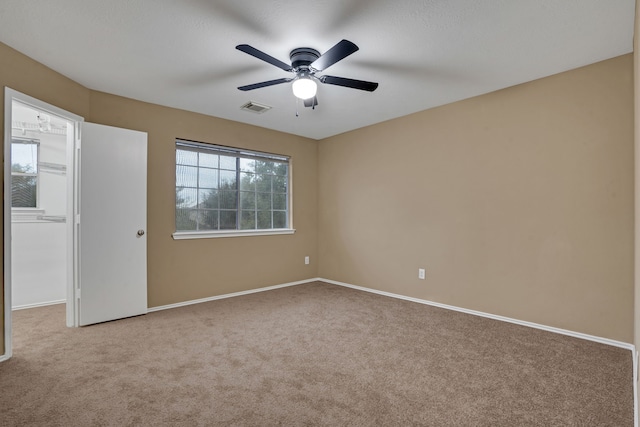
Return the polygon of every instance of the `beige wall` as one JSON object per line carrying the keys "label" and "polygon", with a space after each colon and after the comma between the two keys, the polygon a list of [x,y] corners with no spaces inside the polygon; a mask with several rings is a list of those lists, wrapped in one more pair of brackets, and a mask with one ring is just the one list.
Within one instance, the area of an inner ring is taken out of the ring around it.
{"label": "beige wall", "polygon": [[[321,141],[319,147],[319,275],[324,278],[633,343],[633,78],[632,54],[617,58],[511,88],[382,123]],[[426,267],[427,280],[417,280],[417,268]]]}

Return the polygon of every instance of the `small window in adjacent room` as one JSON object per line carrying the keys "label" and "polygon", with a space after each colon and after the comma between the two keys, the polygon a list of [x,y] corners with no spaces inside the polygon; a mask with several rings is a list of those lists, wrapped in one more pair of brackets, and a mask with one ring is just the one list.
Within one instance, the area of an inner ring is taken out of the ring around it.
{"label": "small window in adjacent room", "polygon": [[39,141],[31,139],[12,138],[11,147],[11,179],[12,201],[12,208],[38,208],[38,169]]}
{"label": "small window in adjacent room", "polygon": [[285,156],[181,140],[176,140],[176,232],[173,238],[221,237],[243,235],[268,234],[284,234],[293,232],[290,227],[289,157]]}

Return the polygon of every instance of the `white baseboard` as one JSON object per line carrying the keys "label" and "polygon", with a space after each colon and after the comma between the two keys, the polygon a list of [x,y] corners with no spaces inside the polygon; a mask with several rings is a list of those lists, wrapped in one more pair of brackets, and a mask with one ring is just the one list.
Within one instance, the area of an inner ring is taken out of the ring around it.
{"label": "white baseboard", "polygon": [[635,351],[635,347],[633,344],[624,342],[577,332],[516,319],[488,313],[435,302],[377,290],[323,278],[317,278],[315,280],[376,294],[423,304],[483,317],[533,328],[587,340]]}
{"label": "white baseboard", "polygon": [[66,299],[62,299],[64,300],[59,300],[46,302],[16,306],[11,307],[13,312],[14,311],[32,308],[41,307],[60,304],[64,304],[66,303]]}
{"label": "white baseboard", "polygon": [[633,365],[633,383],[634,405],[634,427],[638,427],[639,420],[638,417],[638,353],[636,348],[632,349]]}
{"label": "white baseboard", "polygon": [[246,295],[278,289],[313,282],[321,279],[310,279],[271,286],[243,291],[199,299],[186,301],[178,303],[148,308],[148,313],[158,311],[175,308],[196,304],[212,301]]}
{"label": "white baseboard", "polygon": [[533,328],[587,340],[630,350],[634,353],[635,360],[635,347],[633,344],[601,337],[535,323],[493,314],[425,300],[373,289],[319,277],[310,279],[254,289],[238,292],[182,302],[178,303],[148,308],[148,312],[153,312],[201,303],[256,293],[318,281],[380,295],[437,307],[473,315]]}

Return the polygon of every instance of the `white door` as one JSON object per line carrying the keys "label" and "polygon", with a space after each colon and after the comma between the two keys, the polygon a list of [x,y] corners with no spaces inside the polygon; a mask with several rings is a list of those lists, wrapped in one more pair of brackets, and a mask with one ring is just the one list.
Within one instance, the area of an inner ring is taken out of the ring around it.
{"label": "white door", "polygon": [[147,133],[84,122],[82,126],[81,142],[78,154],[78,178],[77,205],[79,214],[77,229],[77,245],[78,287],[76,291],[79,325],[86,325],[147,313],[146,212]]}

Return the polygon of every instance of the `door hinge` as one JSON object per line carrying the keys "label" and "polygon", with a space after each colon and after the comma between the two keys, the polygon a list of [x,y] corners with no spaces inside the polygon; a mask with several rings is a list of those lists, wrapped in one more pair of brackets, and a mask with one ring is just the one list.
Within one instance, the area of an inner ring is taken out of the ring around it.
{"label": "door hinge", "polygon": [[78,215],[75,215],[75,224],[80,224],[80,214],[76,214]]}
{"label": "door hinge", "polygon": [[82,289],[78,288],[76,290],[76,299],[78,299],[78,301],[81,297],[81,290]]}

